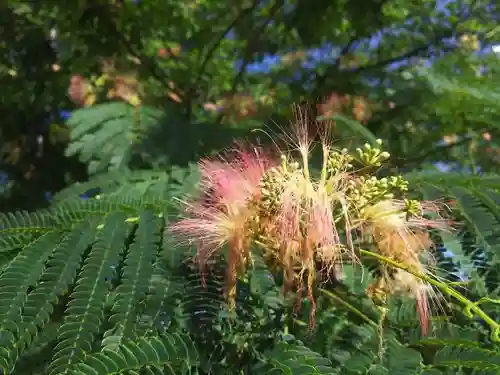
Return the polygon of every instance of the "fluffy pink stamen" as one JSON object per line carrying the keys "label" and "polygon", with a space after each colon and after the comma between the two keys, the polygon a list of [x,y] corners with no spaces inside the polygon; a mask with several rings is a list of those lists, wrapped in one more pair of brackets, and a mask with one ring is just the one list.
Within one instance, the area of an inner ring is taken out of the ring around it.
{"label": "fluffy pink stamen", "polygon": [[231,153],[215,159],[203,159],[199,164],[201,172],[201,197],[185,204],[186,217],[169,227],[169,231],[178,238],[179,243],[187,245],[195,245],[198,251],[196,257],[202,268],[208,259],[217,251],[237,237],[242,235],[248,212],[247,202],[253,197],[259,194],[259,186],[261,179],[268,169],[276,164],[271,158],[256,148],[246,148],[239,147]]}
{"label": "fluffy pink stamen", "polygon": [[419,291],[416,296],[416,302],[417,312],[419,316],[421,331],[422,335],[425,336],[428,334],[430,322],[429,302],[425,291]]}
{"label": "fluffy pink stamen", "polygon": [[311,203],[310,212],[308,220],[308,231],[314,239],[315,245],[319,248],[327,247],[334,248],[341,242],[335,225],[331,204],[326,194],[327,193],[317,192],[317,196]]}
{"label": "fluffy pink stamen", "polygon": [[336,260],[338,247],[340,240],[334,221],[334,216],[332,210],[331,203],[326,193],[317,190],[305,180],[298,176],[294,176],[297,180],[291,181],[285,185],[285,189],[281,197],[280,208],[276,220],[277,236],[285,248],[292,240],[299,241],[306,240],[309,245],[316,249],[324,260],[330,263]]}
{"label": "fluffy pink stamen", "polygon": [[186,210],[187,217],[169,226],[168,231],[174,235],[179,245],[188,246],[194,245],[197,249],[197,253],[195,258],[199,265],[203,275],[203,283],[205,283],[204,276],[204,271],[207,260],[217,251],[227,244],[231,237],[234,230],[231,220],[225,212],[218,208],[214,207],[208,207],[196,202]]}
{"label": "fluffy pink stamen", "polygon": [[[450,229],[452,222],[441,217],[440,214],[443,210],[443,207],[436,202],[428,201],[420,201],[421,211],[419,215],[411,217],[409,220],[409,226],[414,229],[429,229],[429,228],[442,230],[446,231]],[[424,215],[432,215],[435,217],[430,219],[425,218]]]}
{"label": "fluffy pink stamen", "polygon": [[285,192],[282,198],[283,200],[281,205],[281,209],[277,217],[278,231],[278,238],[286,240],[294,239],[296,240],[299,238],[300,234],[301,206],[297,196],[292,192]]}
{"label": "fluffy pink stamen", "polygon": [[202,176],[201,183],[203,190],[210,195],[211,200],[225,204],[244,204],[247,199],[259,193],[259,184],[264,174],[277,163],[268,155],[258,148],[254,147],[246,147],[241,145],[230,152],[215,159],[203,159],[199,164]]}

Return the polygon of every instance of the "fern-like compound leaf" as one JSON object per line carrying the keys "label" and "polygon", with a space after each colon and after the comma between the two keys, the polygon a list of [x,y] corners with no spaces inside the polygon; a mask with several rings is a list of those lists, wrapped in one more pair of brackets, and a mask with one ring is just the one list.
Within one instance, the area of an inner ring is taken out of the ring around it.
{"label": "fern-like compound leaf", "polygon": [[88,163],[88,169],[90,174],[116,169],[120,169],[126,166],[132,154],[132,149],[142,128],[147,128],[157,123],[162,111],[142,107],[136,108],[122,102],[114,102],[100,104],[87,108],[80,109],[74,112],[68,123],[70,128],[72,141],[66,151],[67,155],[78,155],[81,161]]}
{"label": "fern-like compound leaf", "polygon": [[38,281],[44,270],[44,264],[50,257],[54,249],[54,244],[58,244],[62,237],[62,233],[58,232],[51,232],[43,235],[29,245],[10,262],[0,275],[0,369],[5,373],[9,373],[14,365],[17,358],[17,346],[20,336],[25,333],[21,331],[22,323],[22,312],[27,302],[28,289],[37,285]]}
{"label": "fern-like compound leaf", "polygon": [[471,347],[455,346],[446,346],[437,352],[434,359],[434,366],[444,366],[454,368],[467,368],[479,371],[490,371],[494,373],[500,373],[500,354],[496,351],[485,349]]}
{"label": "fern-like compound leaf", "polygon": [[126,216],[120,212],[111,212],[100,226],[95,242],[90,253],[86,259],[70,298],[66,312],[64,323],[59,330],[59,338],[49,371],[53,375],[66,373],[70,366],[83,358],[87,352],[92,351],[94,341],[96,336],[100,331],[100,326],[102,322],[103,309],[110,286],[107,279],[109,269],[119,263],[125,240],[128,234],[130,225],[125,222]]}
{"label": "fern-like compound leaf", "polygon": [[187,374],[191,367],[198,365],[198,358],[196,350],[193,343],[188,336],[177,334],[168,334],[157,337],[142,337],[135,341],[126,341],[119,345],[113,350],[105,348],[102,352],[88,356],[80,363],[75,366],[67,373],[73,375],[107,375],[122,374],[128,371],[138,371],[147,367],[152,367],[162,371],[161,374],[170,375]]}
{"label": "fern-like compound leaf", "polygon": [[55,229],[57,225],[55,218],[46,211],[31,213],[21,211],[13,213],[0,213],[0,254],[20,249],[39,235]]}
{"label": "fern-like compound leaf", "polygon": [[301,343],[283,342],[276,346],[273,350],[268,353],[265,365],[258,365],[255,369],[256,373],[275,374],[304,375],[321,374],[327,375],[332,374],[337,374],[330,361]]}
{"label": "fern-like compound leaf", "polygon": [[149,282],[153,269],[153,264],[157,254],[157,249],[160,242],[160,232],[164,222],[150,211],[143,211],[139,217],[139,224],[135,232],[135,236],[134,243],[129,247],[125,256],[120,285],[116,288],[109,323],[112,327],[104,334],[104,338],[101,345],[105,348],[113,348],[121,343],[126,339],[135,337],[134,329],[136,309],[139,303],[145,296],[149,286]]}

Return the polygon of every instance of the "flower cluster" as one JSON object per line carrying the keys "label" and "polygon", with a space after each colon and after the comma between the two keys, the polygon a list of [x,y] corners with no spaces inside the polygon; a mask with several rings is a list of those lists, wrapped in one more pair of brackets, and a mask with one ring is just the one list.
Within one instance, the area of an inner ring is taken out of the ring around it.
{"label": "flower cluster", "polygon": [[202,268],[209,257],[223,248],[227,248],[227,299],[233,305],[237,277],[251,265],[251,248],[257,245],[272,268],[283,272],[285,292],[293,288],[299,291],[305,289],[314,309],[313,289],[319,271],[332,276],[347,262],[361,264],[360,247],[370,246],[375,252],[412,270],[414,274],[385,263],[380,266],[379,278],[367,291],[374,299],[401,291],[415,297],[425,331],[429,309],[427,297],[429,289],[416,274],[424,274],[428,271],[423,260],[431,244],[426,229],[432,227],[447,228],[447,223],[438,217],[428,218],[428,214],[438,214],[438,209],[434,204],[405,199],[408,183],[400,176],[377,178],[374,172],[391,156],[380,149],[382,141],[375,146],[366,144],[351,154],[347,149],[335,150],[324,131],[321,138],[323,161],[321,169],[315,175],[309,164],[313,143],[309,135],[307,121],[302,117],[295,127],[294,142],[298,153],[284,152],[277,158],[256,147],[239,147],[218,158],[200,161],[202,194],[198,200],[186,203],[186,217],[169,228],[173,233],[196,244],[198,260]]}

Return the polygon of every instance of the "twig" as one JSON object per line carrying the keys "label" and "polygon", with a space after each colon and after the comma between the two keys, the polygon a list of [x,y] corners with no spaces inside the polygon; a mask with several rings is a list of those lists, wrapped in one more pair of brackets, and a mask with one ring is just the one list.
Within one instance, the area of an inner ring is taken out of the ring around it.
{"label": "twig", "polygon": [[[247,42],[246,48],[244,56],[242,65],[233,80],[232,86],[229,95],[231,96],[235,94],[239,85],[243,79],[245,73],[248,66],[251,61],[251,57],[254,51],[253,46],[257,41],[259,37],[273,19],[275,15],[284,3],[283,1],[279,1],[271,8],[269,16],[265,22],[260,26],[258,30],[254,32],[252,39]],[[216,123],[221,123],[225,116],[225,112],[219,114],[217,118]]]}
{"label": "twig", "polygon": [[490,337],[492,341],[499,342],[500,340],[500,324],[498,323],[483,310],[478,306],[484,302],[488,302],[498,304],[500,300],[486,298],[482,298],[476,302],[471,301],[454,289],[445,283],[426,275],[415,272],[405,265],[394,260],[368,250],[362,250],[361,248],[360,253],[367,256],[374,258],[383,263],[389,264],[394,267],[405,271],[426,283],[430,284],[440,290],[444,294],[452,297],[464,306],[464,310],[463,312],[468,318],[472,318],[475,315],[482,319],[485,323],[489,325],[491,329],[491,333]]}
{"label": "twig", "polygon": [[[362,72],[375,69],[413,57],[421,54],[436,46],[440,45],[445,37],[452,34],[453,32],[460,23],[465,21],[472,15],[470,14],[458,20],[448,30],[442,30],[433,37],[429,42],[424,45],[419,46],[400,55],[375,62],[376,63],[369,64],[345,71],[346,74],[358,74]],[[338,62],[329,67],[324,74],[316,77],[316,82],[317,86],[313,92],[317,94],[319,90],[319,82],[325,82],[328,75],[338,68]]]}
{"label": "twig", "polygon": [[223,31],[211,47],[207,52],[199,68],[195,74],[195,79],[193,83],[186,92],[186,101],[185,99],[187,116],[190,117],[192,110],[192,100],[197,87],[203,75],[210,60],[228,34],[236,25],[239,22],[248,14],[252,12],[259,4],[259,0],[254,0],[252,5],[242,10],[237,16]]}
{"label": "twig", "polygon": [[[158,72],[158,68],[152,59],[146,56],[142,56],[132,45],[122,33],[121,33],[113,19],[110,17],[108,20],[110,28],[115,35],[121,43],[133,57],[137,58],[142,63],[144,63],[146,67],[154,78],[155,78],[181,98],[183,93],[177,92],[170,87],[168,83],[168,79],[162,74]],[[171,99],[167,97],[167,99],[171,101],[177,103]]]}
{"label": "twig", "polygon": [[433,155],[438,154],[443,151],[449,150],[456,147],[463,145],[471,141],[473,139],[469,136],[464,136],[461,140],[445,145],[436,147],[426,151],[414,157],[410,158],[400,158],[395,161],[392,165],[399,167],[403,166],[403,163],[407,164],[410,163],[416,163],[420,162]]}

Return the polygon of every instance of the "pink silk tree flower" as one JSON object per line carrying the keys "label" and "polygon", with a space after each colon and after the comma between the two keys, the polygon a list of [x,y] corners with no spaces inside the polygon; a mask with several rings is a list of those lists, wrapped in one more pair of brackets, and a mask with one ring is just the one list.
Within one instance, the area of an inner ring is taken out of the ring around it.
{"label": "pink silk tree flower", "polygon": [[235,149],[217,157],[204,159],[199,162],[201,173],[201,197],[190,202],[185,202],[185,218],[170,226],[168,230],[182,242],[195,245],[197,249],[196,258],[203,272],[207,260],[227,244],[229,252],[227,261],[228,265],[226,278],[227,286],[227,295],[230,300],[234,297],[236,281],[238,271],[244,269],[250,260],[250,241],[249,222],[254,212],[254,206],[250,203],[259,199],[261,180],[265,173],[276,164],[272,158],[256,147],[238,145]]}

